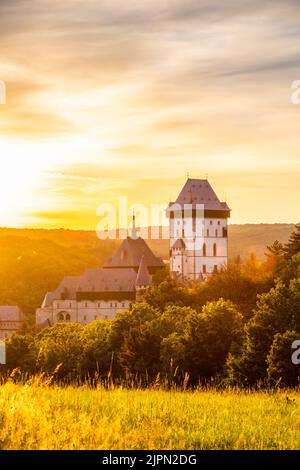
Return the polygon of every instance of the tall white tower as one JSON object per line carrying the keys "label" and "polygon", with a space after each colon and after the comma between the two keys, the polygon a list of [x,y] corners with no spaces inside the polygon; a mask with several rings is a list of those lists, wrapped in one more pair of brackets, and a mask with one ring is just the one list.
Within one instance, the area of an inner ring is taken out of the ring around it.
{"label": "tall white tower", "polygon": [[176,201],[170,203],[167,209],[167,214],[169,218],[170,244],[170,270],[174,275],[192,280],[203,280],[209,275],[226,267],[228,256],[228,239],[227,220],[230,216],[230,209],[226,202],[220,202],[216,194],[207,180],[199,179],[188,179],[178,197]]}

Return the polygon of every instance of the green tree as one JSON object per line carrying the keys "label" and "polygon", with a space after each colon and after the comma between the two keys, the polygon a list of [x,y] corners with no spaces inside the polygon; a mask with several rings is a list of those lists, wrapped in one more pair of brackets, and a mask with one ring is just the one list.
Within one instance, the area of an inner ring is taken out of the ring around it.
{"label": "green tree", "polygon": [[84,327],[81,333],[80,340],[83,348],[80,360],[81,366],[80,368],[83,375],[90,375],[92,376],[96,373],[102,376],[107,376],[110,368],[112,357],[112,351],[109,339],[111,330],[111,322],[107,320],[95,320]]}
{"label": "green tree", "polygon": [[143,300],[150,305],[155,308],[161,311],[165,310],[168,305],[179,305],[183,306],[186,305],[186,290],[174,279],[169,276],[169,277],[159,284],[151,286],[143,292]]}
{"label": "green tree", "polygon": [[6,368],[10,370],[19,367],[23,373],[24,372],[34,373],[36,369],[35,358],[36,360],[36,351],[34,342],[34,338],[30,335],[20,335],[16,334],[9,338],[6,342]]}
{"label": "green tree", "polygon": [[[158,317],[159,311],[145,302],[138,302],[129,310],[118,312],[116,317],[112,320],[109,338],[109,342],[111,350],[114,354],[114,360],[112,366],[112,371],[114,376],[124,376],[127,374],[133,374],[140,373],[141,375],[151,373],[151,368],[155,369],[157,362],[157,345],[160,341],[150,325],[151,322]],[[153,364],[150,363],[153,359]]]}
{"label": "green tree", "polygon": [[185,367],[194,380],[200,377],[209,378],[217,374],[222,373],[228,355],[235,342],[239,342],[242,334],[242,316],[238,311],[232,302],[221,299],[217,301],[208,303],[203,309],[202,314],[193,314],[188,317],[184,340],[186,349],[185,362]]}
{"label": "green tree", "polygon": [[243,351],[240,357],[230,358],[230,376],[241,383],[254,384],[258,381],[267,379],[267,358],[274,340],[274,336],[278,333],[282,334],[288,330],[300,331],[300,279],[296,279],[291,281],[287,287],[281,280],[267,293],[260,295],[254,317],[245,327],[245,342],[243,346]]}
{"label": "green tree", "polygon": [[35,342],[37,350],[37,365],[40,370],[50,373],[54,371],[58,365],[61,365],[57,375],[58,378],[71,379],[77,378],[80,373],[81,358],[83,353],[83,345],[81,339],[82,331],[84,327],[80,324],[76,323],[57,323],[54,326],[47,328],[37,335]]}
{"label": "green tree", "polygon": [[286,259],[289,259],[296,254],[300,252],[300,223],[299,223],[295,226],[295,230],[292,233],[287,244],[286,244],[284,248],[285,256]]}
{"label": "green tree", "polygon": [[277,272],[279,268],[282,264],[284,259],[284,247],[282,243],[277,240],[275,240],[275,241],[272,245],[268,246],[267,247],[267,253],[265,253],[265,254],[267,258],[267,262],[268,268],[275,272]]}
{"label": "green tree", "polygon": [[281,268],[279,272],[279,277],[284,283],[288,285],[291,280],[294,279],[299,279],[300,277],[300,252],[299,252],[287,260],[285,262],[281,267]]}
{"label": "green tree", "polygon": [[294,331],[289,330],[283,333],[277,333],[274,338],[270,351],[267,357],[267,364],[268,366],[267,371],[268,379],[271,384],[280,384],[288,386],[293,386],[298,385],[300,369],[299,365],[293,364],[291,357],[293,352],[292,347],[293,342],[300,339],[300,334]]}

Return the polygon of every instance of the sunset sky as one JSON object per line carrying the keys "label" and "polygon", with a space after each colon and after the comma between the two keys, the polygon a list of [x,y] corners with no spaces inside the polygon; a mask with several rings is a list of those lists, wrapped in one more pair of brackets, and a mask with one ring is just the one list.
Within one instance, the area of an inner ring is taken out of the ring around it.
{"label": "sunset sky", "polygon": [[0,77],[7,85],[7,104],[0,106],[0,226],[94,228],[97,221],[96,208],[100,203],[116,203],[118,196],[128,196],[130,203],[166,203],[176,198],[189,173],[192,178],[203,178],[206,174],[221,200],[226,200],[232,209],[232,223],[299,222],[300,192],[300,106],[291,104],[292,82],[300,78],[300,0],[243,0],[143,0],[139,1],[101,0],[0,0]]}

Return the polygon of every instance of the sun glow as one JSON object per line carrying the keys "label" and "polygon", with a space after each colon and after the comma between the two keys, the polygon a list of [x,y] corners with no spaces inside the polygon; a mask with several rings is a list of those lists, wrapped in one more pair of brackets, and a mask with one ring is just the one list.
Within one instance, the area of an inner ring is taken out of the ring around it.
{"label": "sun glow", "polygon": [[19,142],[2,139],[0,139],[0,161],[1,165],[0,180],[0,226],[16,226],[20,225],[21,219],[28,211],[38,204],[38,197],[36,193],[41,183],[43,172],[42,160],[38,154],[38,151],[34,152],[34,147],[25,142]]}

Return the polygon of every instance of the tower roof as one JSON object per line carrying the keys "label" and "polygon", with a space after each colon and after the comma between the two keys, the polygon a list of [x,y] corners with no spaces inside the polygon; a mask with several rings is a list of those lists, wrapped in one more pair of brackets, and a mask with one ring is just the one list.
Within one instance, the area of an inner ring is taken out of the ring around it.
{"label": "tower roof", "polygon": [[123,267],[132,267],[138,269],[140,265],[142,257],[144,256],[144,261],[148,268],[153,267],[163,267],[164,264],[161,258],[155,256],[145,241],[141,238],[134,239],[130,237],[126,237],[123,241],[113,257],[111,258],[105,263],[104,268]]}
{"label": "tower roof", "polygon": [[177,239],[175,243],[173,244],[172,249],[185,249],[186,247],[186,246],[183,240],[181,239]]}
{"label": "tower roof", "polygon": [[193,208],[195,208],[197,204],[203,204],[206,210],[231,211],[226,202],[221,202],[214,191],[208,180],[204,179],[192,179],[188,178],[186,182],[175,202],[171,202],[168,207],[168,210],[172,210],[172,206],[175,204],[178,204],[183,207],[186,204],[192,204]]}
{"label": "tower roof", "polygon": [[135,285],[138,287],[147,286],[151,284],[151,276],[150,276],[144,256],[142,256],[138,272]]}

